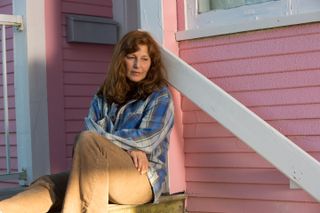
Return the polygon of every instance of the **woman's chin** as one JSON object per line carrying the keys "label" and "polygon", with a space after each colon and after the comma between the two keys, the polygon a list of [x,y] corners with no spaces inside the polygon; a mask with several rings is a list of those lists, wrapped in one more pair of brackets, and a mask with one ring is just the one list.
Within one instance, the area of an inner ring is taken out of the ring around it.
{"label": "woman's chin", "polygon": [[129,81],[137,83],[143,80],[143,78],[139,77],[134,77],[130,76],[129,78],[128,76],[128,80],[131,80]]}

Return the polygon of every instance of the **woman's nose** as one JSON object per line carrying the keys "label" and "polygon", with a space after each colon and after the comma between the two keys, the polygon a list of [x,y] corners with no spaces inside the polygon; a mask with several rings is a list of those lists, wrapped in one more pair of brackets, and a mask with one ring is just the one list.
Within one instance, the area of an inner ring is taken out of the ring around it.
{"label": "woman's nose", "polygon": [[140,66],[140,60],[139,59],[135,59],[134,62],[134,67],[137,68]]}

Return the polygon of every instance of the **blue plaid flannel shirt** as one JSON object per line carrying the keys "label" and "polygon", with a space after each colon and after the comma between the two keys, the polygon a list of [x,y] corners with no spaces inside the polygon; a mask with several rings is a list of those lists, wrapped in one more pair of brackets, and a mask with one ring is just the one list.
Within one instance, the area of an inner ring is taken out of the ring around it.
{"label": "blue plaid flannel shirt", "polygon": [[169,136],[173,125],[174,115],[173,102],[169,91],[167,87],[163,87],[161,90],[153,92],[144,100],[131,100],[119,109],[118,105],[114,103],[106,103],[103,98],[95,95],[91,103],[88,115],[85,119],[85,125],[87,129],[95,132],[105,137],[118,146],[126,150],[141,150],[146,153],[149,161],[149,168],[147,174],[153,190],[154,200],[156,203],[163,190],[167,174],[167,154],[169,143]]}

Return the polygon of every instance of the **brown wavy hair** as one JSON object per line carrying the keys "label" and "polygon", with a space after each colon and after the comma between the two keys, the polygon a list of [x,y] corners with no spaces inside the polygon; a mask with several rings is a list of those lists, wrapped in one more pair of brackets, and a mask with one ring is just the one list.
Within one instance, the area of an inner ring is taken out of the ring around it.
{"label": "brown wavy hair", "polygon": [[[132,31],[126,34],[117,44],[114,49],[110,66],[104,82],[98,91],[97,95],[103,96],[106,100],[120,104],[124,104],[131,99],[144,99],[153,92],[167,85],[166,74],[162,61],[159,47],[157,43],[148,32],[136,30],[138,31]],[[145,78],[138,82],[132,82],[127,77],[127,72],[125,62],[125,57],[129,54],[133,53],[139,50],[139,45],[146,45],[148,48],[148,53],[151,59],[151,64],[148,72]]]}

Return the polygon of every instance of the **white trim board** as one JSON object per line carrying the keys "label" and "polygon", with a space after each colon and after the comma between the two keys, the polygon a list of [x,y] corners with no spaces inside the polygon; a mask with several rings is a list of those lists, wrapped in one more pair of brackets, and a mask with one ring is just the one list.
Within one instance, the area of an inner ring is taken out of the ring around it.
{"label": "white trim board", "polygon": [[113,19],[119,23],[119,33],[120,37],[121,37],[128,32],[135,29],[139,28],[138,6],[138,0],[114,0],[112,1],[113,9]]}
{"label": "white trim board", "polygon": [[244,22],[244,23],[232,25],[213,27],[215,26],[202,27],[198,29],[191,29],[183,31],[176,32],[176,40],[179,41],[200,38],[214,36],[243,32],[248,31],[259,30],[278,27],[282,27],[300,24],[316,22],[320,22],[320,12],[312,12],[314,13],[303,14],[299,14],[295,15],[264,19],[257,21]]}
{"label": "white trim board", "polygon": [[163,2],[160,0],[139,0],[139,21],[140,21],[139,25],[142,30],[144,30],[149,31],[156,40],[162,45],[163,43],[163,17],[162,13],[163,7]]}
{"label": "white trim board", "polygon": [[17,131],[17,142],[18,162],[19,172],[26,168],[27,174],[27,184],[37,177],[46,174],[50,173],[49,139],[48,130],[48,112],[47,101],[46,68],[45,33],[45,26],[44,1],[40,0],[29,1],[27,0],[13,0],[13,14],[22,16],[25,28],[22,32],[14,31],[14,67],[15,77],[14,81],[15,87],[16,125]]}
{"label": "white trim board", "polygon": [[120,35],[124,35],[126,33],[131,30],[141,29],[150,32],[155,39],[161,44],[163,43],[163,37],[162,4],[162,0],[113,0],[113,8],[114,20],[118,22],[120,26]]}

